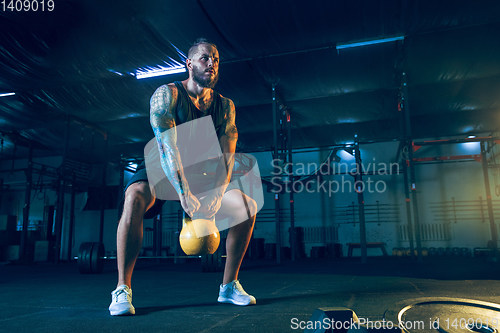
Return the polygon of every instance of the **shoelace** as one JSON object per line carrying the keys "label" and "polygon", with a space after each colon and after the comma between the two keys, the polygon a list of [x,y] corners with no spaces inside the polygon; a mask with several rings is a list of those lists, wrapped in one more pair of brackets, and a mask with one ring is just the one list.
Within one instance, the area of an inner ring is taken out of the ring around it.
{"label": "shoelace", "polygon": [[128,296],[130,296],[130,293],[125,289],[123,288],[119,290],[113,292],[113,294],[115,297],[115,302],[118,302],[118,299],[120,295],[125,294],[126,294],[125,296],[127,299],[128,302]]}
{"label": "shoelace", "polygon": [[240,283],[239,280],[237,280],[233,282],[233,288],[237,290],[239,294],[244,295],[248,295],[243,288]]}

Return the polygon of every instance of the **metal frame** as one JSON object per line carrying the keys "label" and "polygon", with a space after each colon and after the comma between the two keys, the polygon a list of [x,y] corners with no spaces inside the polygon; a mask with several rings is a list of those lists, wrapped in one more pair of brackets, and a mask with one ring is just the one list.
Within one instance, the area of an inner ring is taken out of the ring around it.
{"label": "metal frame", "polygon": [[[490,260],[494,261],[498,261],[499,252],[497,243],[498,239],[497,229],[494,219],[494,213],[490,186],[489,179],[488,168],[498,168],[498,165],[488,165],[487,153],[491,151],[492,147],[494,146],[493,142],[498,142],[500,138],[492,137],[480,137],[476,138],[439,140],[434,140],[412,143],[411,139],[407,141],[410,143],[407,145],[409,154],[407,163],[413,167],[413,171],[409,172],[412,176],[411,180],[414,197],[414,215],[418,223],[418,206],[416,206],[416,187],[415,185],[414,166],[420,164],[431,164],[457,162],[472,161],[482,162],[483,175],[485,184],[486,200],[488,211],[491,232],[492,248]],[[413,152],[417,150],[422,146],[427,145],[458,144],[464,143],[479,142],[481,150],[480,155],[468,155],[422,158],[413,158]],[[420,245],[421,240],[419,224],[416,223],[415,230],[419,260],[421,262],[421,250]],[[488,142],[488,147],[485,146]]]}
{"label": "metal frame", "polygon": [[[33,184],[33,174],[36,173],[56,179],[57,185],[57,197],[55,221],[55,248],[53,260],[57,265],[60,261],[62,242],[62,229],[63,217],[64,197],[67,186],[71,185],[71,208],[69,226],[68,243],[68,250],[67,261],[72,260],[71,252],[75,219],[75,190],[77,183],[77,175],[73,172],[69,174],[67,166],[67,156],[69,143],[70,127],[72,122],[88,127],[92,128],[103,135],[105,139],[105,149],[102,180],[103,192],[106,185],[107,151],[107,133],[93,126],[68,115],[66,117],[65,142],[62,159],[62,164],[60,169],[33,162],[33,157],[34,143],[30,141],[28,161],[28,168],[14,169],[14,163],[16,159],[15,153],[17,148],[17,143],[15,142],[14,152],[12,156],[12,168],[9,170],[0,170],[0,173],[13,172],[24,172],[26,177],[26,183],[19,183],[19,185],[25,185],[25,201],[23,209],[23,226],[21,234],[20,253],[19,254],[20,261],[26,261],[28,253],[27,244],[27,236],[29,220],[29,214],[31,203],[31,192]],[[105,200],[102,200],[100,235],[100,241],[103,241],[103,235]],[[0,180],[0,198],[4,191],[4,187],[10,185],[5,183],[2,177]],[[48,187],[52,187],[52,181],[46,180],[40,184],[43,189],[45,183],[50,183]],[[40,164],[41,168],[37,168]]]}
{"label": "metal frame", "polygon": [[[292,134],[291,121],[291,115],[284,103],[278,100],[275,83],[272,87],[272,103],[273,125],[273,160],[287,161],[290,167],[288,177],[288,182],[292,185],[290,189],[289,196],[290,222],[290,238],[291,260],[295,261],[297,257],[295,228],[294,205],[293,170],[292,162],[293,160]],[[281,249],[282,245],[281,234],[281,214],[282,208],[281,195],[278,193],[274,193],[275,197],[275,212],[276,234],[276,262],[281,264]],[[274,173],[278,176],[280,170],[276,163],[272,163],[275,167]]]}

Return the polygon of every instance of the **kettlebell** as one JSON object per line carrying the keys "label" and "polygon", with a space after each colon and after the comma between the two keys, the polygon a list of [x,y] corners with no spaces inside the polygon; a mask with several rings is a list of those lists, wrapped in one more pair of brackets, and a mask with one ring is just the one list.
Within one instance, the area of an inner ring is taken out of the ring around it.
{"label": "kettlebell", "polygon": [[186,255],[195,255],[214,254],[220,243],[220,235],[215,223],[215,218],[208,219],[201,214],[194,214],[192,218],[184,212],[183,217],[182,228],[179,237],[180,246]]}

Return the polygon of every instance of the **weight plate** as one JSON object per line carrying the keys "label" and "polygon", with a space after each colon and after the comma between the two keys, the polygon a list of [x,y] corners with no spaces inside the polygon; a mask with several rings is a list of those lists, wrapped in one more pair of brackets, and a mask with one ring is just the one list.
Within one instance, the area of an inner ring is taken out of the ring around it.
{"label": "weight plate", "polygon": [[84,259],[84,263],[86,268],[86,274],[92,274],[91,260],[91,256],[92,252],[93,244],[92,242],[89,242],[86,248]]}
{"label": "weight plate", "polygon": [[79,271],[81,274],[85,274],[84,258],[85,244],[87,243],[82,243],[80,246],[78,254],[78,267]]}
{"label": "weight plate", "polygon": [[101,274],[104,266],[104,247],[103,243],[97,242],[92,244],[91,264],[91,268],[92,274]]}
{"label": "weight plate", "polygon": [[92,273],[91,269],[90,258],[92,250],[93,244],[94,243],[89,242],[86,242],[82,243],[79,250],[78,263],[79,270],[81,274],[90,274]]}
{"label": "weight plate", "polygon": [[90,258],[90,262],[92,274],[96,274],[97,270],[98,251],[98,244],[100,243],[93,243],[92,248],[91,256]]}
{"label": "weight plate", "polygon": [[385,312],[384,317],[385,320],[401,327],[405,331],[409,333],[441,332],[442,333],[500,333],[500,305],[498,304],[474,300],[457,298],[437,297],[428,297],[409,300],[398,303],[393,307]]}

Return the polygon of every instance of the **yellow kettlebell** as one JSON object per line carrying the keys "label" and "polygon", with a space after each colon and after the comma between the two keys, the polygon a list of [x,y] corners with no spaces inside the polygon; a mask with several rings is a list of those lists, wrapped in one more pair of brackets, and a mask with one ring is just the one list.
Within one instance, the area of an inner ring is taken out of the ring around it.
{"label": "yellow kettlebell", "polygon": [[215,218],[207,219],[203,216],[194,216],[191,218],[186,214],[184,213],[182,229],[179,236],[180,246],[186,255],[194,255],[213,254],[217,249],[220,243],[220,235],[215,223]]}

